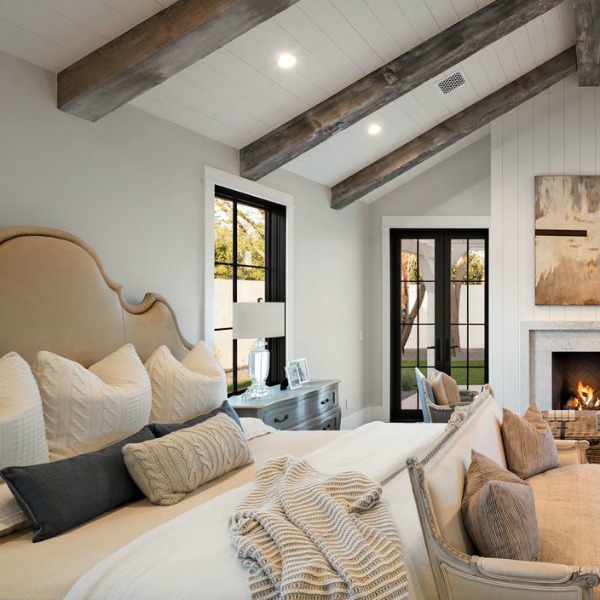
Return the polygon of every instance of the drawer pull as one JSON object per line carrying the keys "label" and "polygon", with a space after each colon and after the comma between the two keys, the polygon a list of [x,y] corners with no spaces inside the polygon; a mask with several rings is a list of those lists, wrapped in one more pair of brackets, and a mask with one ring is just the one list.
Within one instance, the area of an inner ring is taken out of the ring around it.
{"label": "drawer pull", "polygon": [[324,400],[321,400],[320,404],[323,406],[330,402],[330,398],[329,397]]}
{"label": "drawer pull", "polygon": [[276,417],[274,418],[274,422],[277,423],[281,423],[285,422],[288,418],[288,414],[284,414],[286,415],[281,419],[279,419]]}

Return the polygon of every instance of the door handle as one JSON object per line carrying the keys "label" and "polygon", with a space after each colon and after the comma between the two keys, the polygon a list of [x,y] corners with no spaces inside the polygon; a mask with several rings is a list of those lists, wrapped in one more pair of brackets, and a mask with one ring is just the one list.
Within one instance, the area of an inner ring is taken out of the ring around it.
{"label": "door handle", "polygon": [[440,359],[440,340],[436,339],[435,345],[431,346],[427,346],[426,349],[434,349],[436,352],[435,356],[437,357],[435,359],[437,363]]}

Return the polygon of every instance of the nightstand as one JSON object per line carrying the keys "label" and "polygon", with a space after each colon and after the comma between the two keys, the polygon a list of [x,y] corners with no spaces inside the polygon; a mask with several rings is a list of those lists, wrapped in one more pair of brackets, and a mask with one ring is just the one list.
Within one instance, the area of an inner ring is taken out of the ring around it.
{"label": "nightstand", "polygon": [[339,430],[341,422],[341,410],[339,406],[339,392],[338,388],[339,380],[314,380],[295,390],[280,390],[278,385],[271,388],[271,393],[261,398],[242,400],[240,396],[231,396],[228,401],[240,417],[256,417],[262,419],[266,424],[278,429],[305,430]]}

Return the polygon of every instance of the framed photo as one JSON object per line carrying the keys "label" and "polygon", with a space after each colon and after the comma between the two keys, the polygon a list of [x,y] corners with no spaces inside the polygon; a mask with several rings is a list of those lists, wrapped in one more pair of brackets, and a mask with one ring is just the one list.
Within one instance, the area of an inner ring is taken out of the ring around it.
{"label": "framed photo", "polygon": [[299,371],[297,365],[288,362],[288,366],[285,367],[286,376],[288,381],[289,389],[297,389],[302,387],[302,383],[300,379]]}
{"label": "framed photo", "polygon": [[301,384],[308,383],[310,380],[308,368],[307,361],[305,357],[300,359],[294,360],[289,362],[287,366],[296,366],[298,371],[299,376]]}

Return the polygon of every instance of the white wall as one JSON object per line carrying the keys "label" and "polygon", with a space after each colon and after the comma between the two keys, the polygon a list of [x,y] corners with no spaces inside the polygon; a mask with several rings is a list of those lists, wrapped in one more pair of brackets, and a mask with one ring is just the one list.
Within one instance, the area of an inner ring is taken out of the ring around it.
{"label": "white wall", "polygon": [[492,123],[491,165],[492,205],[490,239],[490,347],[499,350],[490,354],[490,377],[498,396],[509,409],[523,411],[530,400],[519,395],[520,383],[519,329],[521,322],[539,320],[564,321],[591,321],[600,318],[600,310],[594,307],[536,307],[534,298],[535,272],[534,242],[535,206],[534,175],[598,174],[600,169],[600,91],[596,88],[579,88],[575,74]]}
{"label": "white wall", "polygon": [[[138,301],[147,290],[162,293],[173,304],[184,335],[194,342],[203,334],[201,316],[204,290],[203,257],[204,214],[202,177],[205,164],[237,175],[238,151],[159,119],[133,107],[125,106],[94,125],[56,110],[53,74],[0,52],[0,227],[22,224],[40,225],[69,230],[89,242],[101,256],[109,276],[124,284],[124,295],[130,301]],[[295,215],[293,281],[294,297],[294,357],[307,356],[312,375],[341,379],[342,408],[348,398],[348,412],[360,412],[365,402],[362,346],[358,341],[358,328],[363,326],[365,227],[367,208],[358,203],[342,211],[330,210],[327,188],[280,170],[262,182],[294,195]]]}
{"label": "white wall", "polygon": [[[460,216],[482,217],[490,214],[490,137],[486,136],[411,180],[381,199],[369,205],[368,258],[368,337],[367,342],[368,354],[368,385],[373,398],[382,399],[385,395],[382,387],[386,361],[389,362],[389,349],[383,354],[383,329],[385,321],[382,311],[382,301],[383,277],[389,278],[389,272],[382,273],[382,218],[387,217],[437,217],[436,221],[443,227],[445,218]],[[462,226],[468,226],[467,220],[463,220]],[[383,410],[380,415],[385,416],[387,410]],[[383,408],[379,399],[379,409]]]}
{"label": "white wall", "polygon": [[[359,339],[359,333],[365,329],[365,261],[368,206],[357,202],[342,210],[329,210],[329,189],[290,173],[278,171],[265,178],[264,183],[291,193],[295,197],[294,218],[295,225],[294,240],[294,358],[307,357],[311,377],[343,379],[340,388],[341,407],[349,414],[357,413],[377,402],[374,395],[368,392],[364,384],[366,372],[364,342]],[[369,417],[367,411],[349,423],[354,425]]]}

